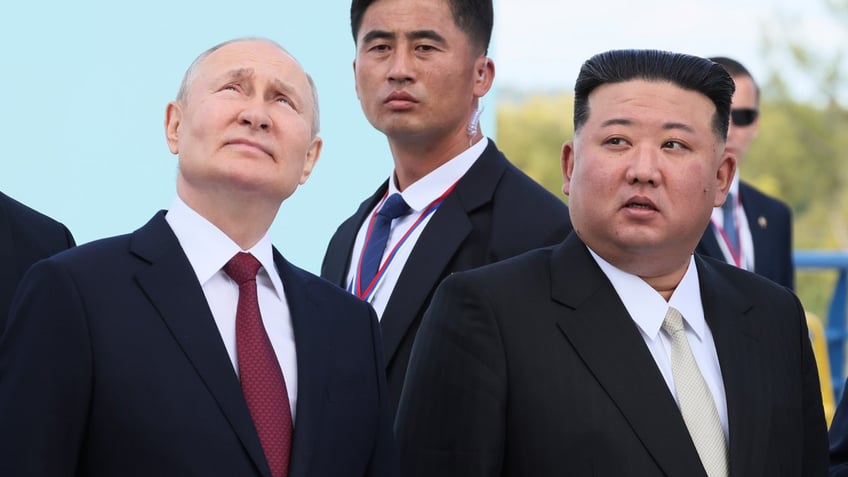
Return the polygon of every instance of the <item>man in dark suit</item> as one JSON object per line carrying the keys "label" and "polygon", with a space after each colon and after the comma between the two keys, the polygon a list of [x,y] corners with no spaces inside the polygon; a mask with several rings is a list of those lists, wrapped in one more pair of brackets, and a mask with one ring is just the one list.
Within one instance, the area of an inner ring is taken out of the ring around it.
{"label": "man in dark suit", "polygon": [[[723,205],[714,209],[709,225],[696,249],[698,253],[718,259],[764,276],[784,286],[794,289],[794,264],[792,252],[792,223],[791,212],[787,204],[758,190],[750,184],[740,180],[738,166],[727,199]],[[738,165],[742,162],[759,130],[759,88],[749,71],[740,62],[724,57],[715,57],[710,59],[723,66],[734,80],[736,89],[732,99],[730,125],[728,129],[726,151],[736,157]]]}
{"label": "man in dark suit", "polygon": [[[354,66],[357,93],[366,116],[373,126],[386,135],[393,155],[394,173],[338,229],[329,243],[320,275],[372,303],[381,321],[391,402],[396,407],[403,384],[409,355],[419,323],[437,285],[450,273],[477,267],[560,241],[571,230],[566,205],[512,165],[491,140],[483,135],[479,124],[480,100],[491,87],[495,72],[492,60],[486,57],[494,17],[491,1],[447,0],[354,0],[351,7],[351,22],[357,50]],[[401,208],[403,214],[391,221],[391,232],[385,244],[374,238],[375,216],[388,196],[402,197],[408,208]],[[366,248],[373,245],[377,252],[372,265],[378,273],[367,273]]]}
{"label": "man in dark suit", "polygon": [[575,138],[563,146],[564,189],[575,231],[561,244],[446,278],[437,291],[416,338],[395,425],[401,452],[401,475],[407,476],[634,476],[822,476],[826,466],[825,424],[817,374],[800,302],[790,291],[752,273],[692,254],[713,209],[723,201],[735,169],[734,156],[723,153],[733,82],[720,66],[701,58],[659,51],[627,50],[599,54],[584,63],[575,87]]}
{"label": "man in dark suit", "polygon": [[13,295],[21,279],[30,266],[39,260],[74,246],[75,242],[69,230],[61,223],[34,210],[0,192],[0,263],[4,264],[0,269],[0,334],[2,334]]}
{"label": "man in dark suit", "polygon": [[288,263],[271,245],[268,231],[282,201],[307,179],[320,153],[317,96],[311,79],[285,50],[267,39],[242,39],[223,43],[200,55],[187,71],[176,100],[167,105],[165,127],[170,150],[179,155],[177,197],[171,207],[131,234],[97,241],[55,256],[34,266],[20,286],[0,348],[0,476],[60,476],[391,476],[397,473],[378,323],[372,308],[327,282]]}

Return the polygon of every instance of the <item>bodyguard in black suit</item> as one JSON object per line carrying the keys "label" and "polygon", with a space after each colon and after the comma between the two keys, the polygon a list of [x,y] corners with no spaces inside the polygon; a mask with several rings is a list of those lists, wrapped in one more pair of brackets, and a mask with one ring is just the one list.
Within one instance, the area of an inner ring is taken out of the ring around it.
{"label": "bodyguard in black suit", "polygon": [[[179,155],[178,196],[167,213],[160,212],[134,233],[90,243],[38,263],[21,285],[0,350],[0,476],[62,476],[395,476],[397,471],[378,322],[371,308],[333,285],[288,263],[271,245],[268,230],[282,201],[308,178],[321,150],[314,85],[293,57],[273,42],[257,39],[228,41],[203,53],[188,70],[176,101],[167,105],[166,134],[171,151]],[[243,285],[229,278],[231,257],[249,256],[261,265],[257,274]],[[260,325],[259,339],[244,346],[247,318]],[[245,378],[259,368],[266,374],[257,390]],[[278,417],[293,424],[293,432],[265,424]],[[265,393],[272,383],[283,385]]]}
{"label": "bodyguard in black suit", "polygon": [[404,476],[607,476],[611,477],[820,476],[826,471],[825,425],[817,374],[800,302],[790,291],[754,274],[692,253],[714,206],[722,203],[734,172],[734,157],[722,152],[733,82],[723,69],[708,60],[673,53],[636,50],[605,52],[585,62],[575,88],[575,138],[563,147],[563,171],[574,231],[562,244],[447,277],[439,287],[419,329],[395,423]]}
{"label": "bodyguard in black suit", "polygon": [[12,297],[20,280],[31,265],[37,261],[74,246],[75,242],[69,230],[61,223],[34,210],[0,192],[0,263],[4,264],[0,269],[0,334],[2,334]]}
{"label": "bodyguard in black suit", "polygon": [[[437,285],[449,274],[487,264],[560,241],[571,229],[565,204],[511,164],[491,140],[481,134],[479,101],[490,89],[495,74],[493,62],[486,55],[492,28],[493,15],[491,2],[435,0],[430,2],[371,0],[353,0],[350,18],[357,49],[354,65],[357,93],[367,119],[388,138],[394,161],[393,175],[337,229],[328,246],[320,275],[370,301],[380,317],[391,400],[396,407],[402,389],[409,355],[419,323]],[[371,239],[372,219],[388,195],[400,194],[412,210],[392,222],[392,233],[383,254],[384,271],[374,279],[373,291],[359,279],[364,247]]]}
{"label": "bodyguard in black suit", "polygon": [[[754,272],[794,290],[795,278],[792,245],[792,218],[790,209],[784,202],[763,193],[751,185],[740,180],[738,168],[725,206],[730,206],[736,219],[735,232],[729,232],[735,228],[726,227],[722,208],[715,208],[709,225],[695,252],[727,262]],[[731,115],[726,150],[737,158],[737,164],[742,162],[759,129],[759,88],[749,71],[737,61],[726,57],[713,57],[713,61],[723,66],[733,78],[736,89],[732,98]]]}

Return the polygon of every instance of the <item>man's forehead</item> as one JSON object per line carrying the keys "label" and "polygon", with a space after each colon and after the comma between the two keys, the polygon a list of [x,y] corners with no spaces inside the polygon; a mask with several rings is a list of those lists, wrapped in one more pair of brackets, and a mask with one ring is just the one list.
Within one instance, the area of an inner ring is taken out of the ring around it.
{"label": "man's forehead", "polygon": [[647,109],[660,108],[671,108],[676,111],[674,106],[705,109],[714,112],[716,106],[707,96],[698,91],[684,88],[672,82],[663,80],[658,81],[638,79],[602,84],[594,89],[588,96],[589,105],[599,106],[605,104],[613,108],[628,106],[642,107]]}
{"label": "man's forehead", "polygon": [[365,36],[382,35],[390,35],[395,37],[412,35],[418,32],[432,32],[441,36],[453,29],[459,30],[455,23],[452,11],[448,0],[418,0],[395,3],[387,2],[375,2],[370,5],[363,16],[363,21],[359,33],[360,39],[366,40]]}
{"label": "man's forehead", "polygon": [[244,40],[228,44],[214,51],[200,63],[201,70],[208,69],[228,70],[254,68],[259,65],[278,65],[292,68],[302,71],[301,67],[291,55],[280,47],[268,41],[256,40]]}
{"label": "man's forehead", "polygon": [[247,42],[239,42],[239,43],[227,45],[209,55],[199,66],[200,75],[215,78],[249,79],[255,76],[259,70],[270,70],[276,81],[295,82],[300,86],[305,87],[307,82],[306,73],[293,57],[284,50],[271,43],[265,42],[253,42],[264,46],[257,48]]}

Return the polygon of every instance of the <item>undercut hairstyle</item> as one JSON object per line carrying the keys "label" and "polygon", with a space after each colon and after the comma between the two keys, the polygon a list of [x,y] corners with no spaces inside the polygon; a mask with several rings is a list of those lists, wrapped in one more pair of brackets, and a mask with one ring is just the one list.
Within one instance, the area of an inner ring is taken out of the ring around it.
{"label": "undercut hairstyle", "polygon": [[760,99],[760,88],[757,82],[747,68],[739,62],[731,58],[720,56],[708,58],[712,61],[722,66],[733,78],[740,77],[746,77],[750,78],[755,88],[755,97],[757,105],[759,105]]}
{"label": "undercut hairstyle", "polygon": [[[456,26],[465,33],[470,42],[481,55],[487,55],[493,28],[493,0],[441,0],[448,3]],[[356,43],[365,12],[377,0],[353,0],[351,4],[350,13],[351,28],[354,42]]]}
{"label": "undercut hairstyle", "polygon": [[[261,37],[243,37],[225,41],[214,46],[208,49],[197,56],[187,69],[184,75],[175,100],[180,103],[184,103],[187,100],[191,85],[196,77],[197,72],[200,66],[206,58],[219,49],[230,44],[245,41],[258,41],[265,42],[274,46],[290,57],[299,65],[303,68],[299,61],[284,48],[275,41]],[[313,118],[311,126],[313,138],[319,133],[320,128],[319,103],[317,87],[312,77],[304,70],[309,85],[312,98],[312,102]]]}
{"label": "undercut hairstyle", "polygon": [[698,92],[710,99],[717,109],[712,120],[714,133],[721,142],[726,142],[731,101],[735,88],[733,80],[724,68],[711,60],[695,56],[656,50],[614,50],[595,55],[583,64],[575,84],[574,101],[574,128],[576,133],[586,122],[590,114],[588,100],[590,93],[596,88],[604,84],[640,80],[655,82],[669,82],[683,89]]}

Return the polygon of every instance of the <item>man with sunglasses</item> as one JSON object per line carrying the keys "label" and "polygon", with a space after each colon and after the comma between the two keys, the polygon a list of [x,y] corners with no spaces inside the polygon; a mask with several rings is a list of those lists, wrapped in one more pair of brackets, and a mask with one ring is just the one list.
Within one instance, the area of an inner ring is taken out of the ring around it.
{"label": "man with sunglasses", "polygon": [[[700,254],[713,257],[754,272],[787,287],[794,289],[794,266],[792,254],[792,221],[790,208],[783,202],[763,193],[739,178],[739,166],[724,206],[714,208],[710,223],[696,250]],[[759,129],[759,88],[749,71],[737,61],[724,57],[709,58],[724,67],[734,80],[736,88],[732,98],[731,120],[727,136],[726,151],[734,155],[741,165],[749,148]]]}

